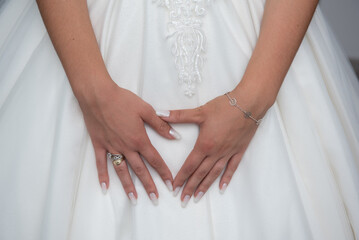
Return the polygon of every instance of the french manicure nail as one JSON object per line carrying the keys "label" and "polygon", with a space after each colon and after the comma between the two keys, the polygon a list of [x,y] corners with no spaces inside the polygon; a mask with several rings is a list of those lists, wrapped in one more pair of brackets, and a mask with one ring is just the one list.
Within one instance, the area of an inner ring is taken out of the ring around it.
{"label": "french manicure nail", "polygon": [[174,190],[173,194],[175,198],[178,194],[181,188],[179,187],[178,187]]}
{"label": "french manicure nail", "polygon": [[188,203],[190,199],[190,195],[186,195],[183,200],[181,204],[184,209]]}
{"label": "french manicure nail", "polygon": [[107,186],[105,182],[102,182],[101,184],[102,192],[105,196],[107,192]]}
{"label": "french manicure nail", "polygon": [[195,198],[194,199],[195,204],[196,203],[200,201],[200,200],[204,194],[204,192],[199,192]]}
{"label": "french manicure nail", "polygon": [[169,191],[172,192],[173,190],[172,182],[170,180],[166,180],[165,183]]}
{"label": "french manicure nail", "polygon": [[181,139],[181,135],[175,130],[172,128],[171,128],[169,132],[170,134],[171,135],[176,139],[178,140]]}
{"label": "french manicure nail", "polygon": [[151,200],[154,205],[158,205],[158,199],[155,193],[150,193],[149,197],[150,197]]}
{"label": "french manicure nail", "polygon": [[224,183],[221,188],[220,191],[221,194],[225,194],[224,193],[228,185],[226,184],[228,183]]}
{"label": "french manicure nail", "polygon": [[130,192],[128,195],[129,198],[132,204],[135,205],[137,204],[137,200],[133,192]]}
{"label": "french manicure nail", "polygon": [[157,116],[164,117],[169,117],[170,115],[170,111],[166,110],[157,110],[156,113]]}

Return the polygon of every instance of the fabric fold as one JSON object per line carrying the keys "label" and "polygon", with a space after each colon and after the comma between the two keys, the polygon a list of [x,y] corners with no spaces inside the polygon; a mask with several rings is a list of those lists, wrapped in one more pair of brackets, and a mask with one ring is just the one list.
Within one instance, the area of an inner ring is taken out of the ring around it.
{"label": "fabric fold", "polygon": [[[172,196],[158,174],[146,163],[160,194],[159,206],[153,206],[137,176],[130,171],[139,196],[137,206],[132,206],[125,193],[112,164],[108,163],[110,182],[107,194],[103,196],[98,180],[94,150],[84,122],[82,112],[72,91],[64,70],[47,33],[34,0],[8,1],[0,12],[0,191],[4,193],[0,199],[0,239],[106,239],[110,240],[177,239],[215,239],[257,239],[276,240],[281,239],[350,240],[359,235],[359,125],[359,82],[321,12],[318,8],[273,106],[268,111],[244,155],[224,195],[219,193],[218,178],[200,201],[194,204],[192,197],[186,208],[182,208],[179,199]],[[193,97],[184,96],[178,78],[178,68],[173,55],[173,40],[168,38],[169,10],[151,1],[116,0],[104,1],[87,0],[92,25],[108,71],[118,85],[137,94],[156,109],[166,110],[197,107],[234,88],[241,80],[258,38],[265,0],[243,1],[212,0],[203,19],[201,28],[206,40],[206,51],[202,71],[202,78]],[[194,124],[177,124],[172,126],[182,135],[181,140],[171,141],[160,136],[146,124],[147,136],[166,162],[173,175],[176,175],[192,149],[198,136],[199,127]]]}

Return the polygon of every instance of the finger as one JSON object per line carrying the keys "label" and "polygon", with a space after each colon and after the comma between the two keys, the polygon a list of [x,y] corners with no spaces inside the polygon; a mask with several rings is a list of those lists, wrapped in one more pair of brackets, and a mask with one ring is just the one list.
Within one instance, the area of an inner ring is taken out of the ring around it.
{"label": "finger", "polygon": [[173,183],[174,193],[175,197],[178,194],[181,188],[185,182],[199,166],[206,156],[195,147],[189,155],[176,176]]}
{"label": "finger", "polygon": [[229,160],[229,161],[225,170],[221,178],[219,186],[220,186],[220,192],[223,194],[225,191],[228,185],[231,180],[234,173],[238,167],[244,153],[239,153],[235,155]]}
{"label": "finger", "polygon": [[151,144],[148,139],[148,142],[147,147],[141,150],[140,154],[146,159],[146,160],[159,174],[169,190],[169,191],[173,191],[173,179],[172,174],[170,170],[167,165],[158,152]]}
{"label": "finger", "polygon": [[106,153],[108,152],[104,148],[99,146],[95,146],[94,148],[96,161],[96,165],[98,174],[98,178],[100,183],[103,194],[106,194],[109,186],[109,178],[108,171]]}
{"label": "finger", "polygon": [[216,162],[217,159],[216,159],[212,157],[206,157],[194,173],[188,178],[187,182],[186,182],[181,195],[181,199],[184,206],[185,205],[188,204],[183,200],[185,199],[186,200],[190,198],[195,191],[198,186],[211,170]]}
{"label": "finger", "polygon": [[228,157],[223,157],[225,158],[222,158],[218,161],[216,163],[213,167],[208,174],[199,185],[197,189],[194,194],[195,199],[193,200],[196,202],[198,202],[208,190],[209,188],[213,183],[220,175],[226,166],[227,163],[229,159]]}
{"label": "finger", "polygon": [[203,120],[204,118],[203,107],[201,106],[193,109],[171,110],[169,115],[168,117],[162,116],[160,117],[167,122],[174,123],[195,123],[199,124],[204,121]]}
{"label": "finger", "polygon": [[176,131],[165,121],[160,118],[160,117],[156,115],[156,113],[152,107],[146,114],[143,114],[142,119],[147,123],[157,132],[162,136],[169,139],[179,139],[181,138],[180,134]]}
{"label": "finger", "polygon": [[124,190],[126,193],[126,194],[130,200],[133,205],[136,205],[138,196],[130,174],[128,168],[126,161],[127,160],[123,160],[119,165],[114,165],[115,170],[120,180]]}
{"label": "finger", "polygon": [[142,183],[149,197],[155,206],[156,205],[158,204],[158,192],[154,182],[147,168],[138,153],[134,152],[126,153],[126,156],[127,161],[135,173]]}

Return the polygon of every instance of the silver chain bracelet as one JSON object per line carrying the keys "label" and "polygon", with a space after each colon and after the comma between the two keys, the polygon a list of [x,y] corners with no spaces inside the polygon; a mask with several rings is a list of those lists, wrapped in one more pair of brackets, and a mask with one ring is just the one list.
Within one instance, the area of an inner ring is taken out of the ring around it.
{"label": "silver chain bracelet", "polygon": [[259,125],[262,120],[263,119],[260,119],[258,120],[253,117],[252,118],[252,113],[248,111],[243,110],[237,103],[237,102],[236,98],[233,98],[229,96],[229,92],[225,93],[225,94],[229,100],[230,105],[236,107],[241,110],[244,114],[245,119],[246,118],[249,118],[253,120],[254,122],[255,120],[256,125]]}

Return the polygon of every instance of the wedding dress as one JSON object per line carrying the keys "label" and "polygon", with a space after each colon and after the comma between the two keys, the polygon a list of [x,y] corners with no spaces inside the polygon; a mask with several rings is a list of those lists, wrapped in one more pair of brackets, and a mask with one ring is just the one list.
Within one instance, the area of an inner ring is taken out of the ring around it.
{"label": "wedding dress", "polygon": [[[169,239],[224,240],[230,239],[257,240],[269,239],[278,240],[299,239],[334,240],[355,239],[359,236],[359,83],[352,69],[318,8],[275,102],[263,119],[225,193],[220,195],[217,180],[198,204],[190,201],[186,208],[182,208],[178,197],[173,197],[157,173],[149,167],[159,192],[159,206],[152,204],[137,177],[132,174],[139,196],[137,205],[132,207],[113,168],[109,162],[110,186],[106,195],[102,194],[98,181],[93,148],[84,123],[82,114],[64,71],[47,33],[34,0],[11,0],[4,3],[0,13],[0,239],[35,239],[54,240],[58,239],[155,240]],[[258,37],[265,0],[112,0],[102,1],[88,0],[89,11],[94,30],[109,73],[117,84],[134,92],[157,109],[176,109],[196,107],[232,89],[241,79]],[[193,146],[198,134],[198,127],[193,124],[179,124],[173,126],[183,137],[177,141],[165,139],[146,126],[149,137],[175,176]]]}

